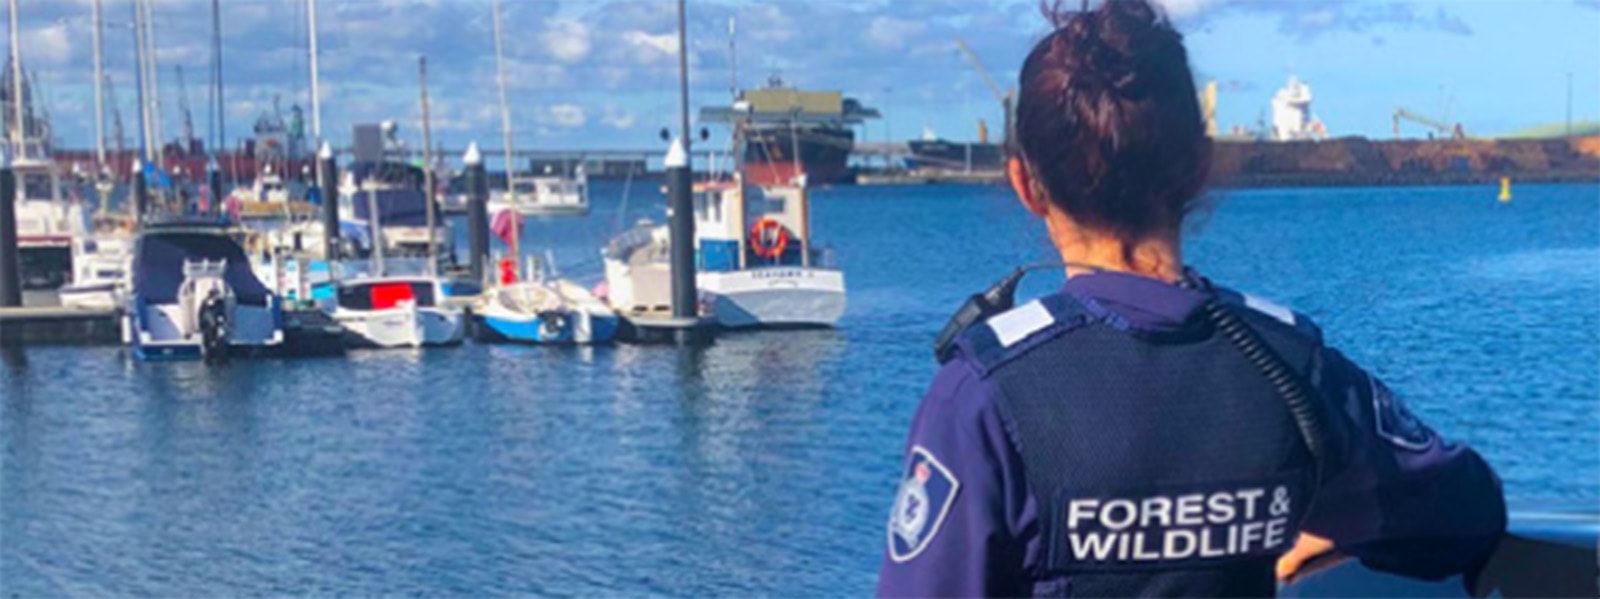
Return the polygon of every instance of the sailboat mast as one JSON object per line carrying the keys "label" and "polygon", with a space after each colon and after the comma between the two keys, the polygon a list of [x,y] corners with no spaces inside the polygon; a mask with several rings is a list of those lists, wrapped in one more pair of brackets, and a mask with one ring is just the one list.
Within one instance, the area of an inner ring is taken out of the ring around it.
{"label": "sailboat mast", "polygon": [[149,118],[146,102],[146,83],[144,65],[144,30],[140,7],[142,0],[134,0],[132,5],[136,64],[135,75],[137,106],[139,110],[139,120],[140,160],[147,163],[150,159],[150,131]]}
{"label": "sailboat mast", "polygon": [[158,168],[165,168],[163,140],[163,129],[159,77],[157,66],[155,31],[150,0],[143,0],[141,15],[145,30],[144,41],[145,45],[144,54],[145,68],[147,75],[147,90],[146,99],[149,103],[151,137],[150,141]]}
{"label": "sailboat mast", "polygon": [[317,4],[316,0],[307,0],[309,69],[310,85],[310,101],[312,116],[312,129],[314,140],[320,144],[322,140],[322,130],[320,108],[317,23],[316,8]]}
{"label": "sailboat mast", "polygon": [[520,262],[520,241],[517,218],[515,211],[517,201],[512,180],[514,171],[511,120],[506,88],[506,80],[503,65],[503,49],[500,0],[494,0],[492,5],[493,15],[493,29],[496,60],[496,76],[499,94],[506,175],[506,186],[509,209],[513,211],[511,218],[512,259]]}
{"label": "sailboat mast", "polygon": [[426,57],[422,55],[419,59],[419,72],[421,112],[421,125],[423,140],[423,164],[425,191],[428,250],[427,255],[427,272],[430,276],[435,273],[437,266],[436,243],[436,222],[435,187],[433,171],[431,127],[427,81],[427,64]]}
{"label": "sailboat mast", "polygon": [[12,100],[14,112],[14,121],[11,133],[13,148],[13,160],[24,156],[25,124],[23,98],[23,78],[20,53],[18,4],[17,0],[9,0],[9,18],[10,30],[9,35],[11,50]]}
{"label": "sailboat mast", "polygon": [[225,107],[223,91],[223,68],[221,46],[220,0],[212,0],[212,78],[213,87],[212,92],[213,129],[212,133],[214,137],[212,152],[214,156],[223,151],[226,145],[225,124]]}
{"label": "sailboat mast", "polygon": [[96,177],[105,168],[106,160],[106,154],[104,122],[105,118],[103,80],[104,82],[102,36],[103,23],[102,14],[102,0],[94,0],[92,8],[93,34],[92,38],[93,50],[96,146],[97,166]]}

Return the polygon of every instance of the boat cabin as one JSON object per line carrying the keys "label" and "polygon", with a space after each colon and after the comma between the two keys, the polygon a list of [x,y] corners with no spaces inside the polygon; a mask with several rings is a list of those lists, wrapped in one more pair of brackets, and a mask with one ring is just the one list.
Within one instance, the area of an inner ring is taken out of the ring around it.
{"label": "boat cabin", "polygon": [[740,178],[729,181],[696,185],[694,197],[697,250],[697,269],[705,273],[778,266],[813,266],[826,260],[811,247],[809,236],[809,199],[805,188],[792,186],[759,188],[742,185]]}

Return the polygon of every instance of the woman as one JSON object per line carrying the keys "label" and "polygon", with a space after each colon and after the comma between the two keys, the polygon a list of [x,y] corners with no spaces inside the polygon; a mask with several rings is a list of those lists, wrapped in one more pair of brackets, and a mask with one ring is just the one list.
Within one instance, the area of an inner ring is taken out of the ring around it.
{"label": "woman", "polygon": [[1111,0],[1088,12],[1055,14],[1056,29],[1033,49],[1023,65],[1009,176],[1022,205],[1044,222],[1070,277],[1060,291],[972,326],[958,337],[912,423],[904,471],[889,522],[879,593],[888,596],[971,595],[1271,595],[1278,577],[1292,576],[1311,557],[1336,549],[1377,568],[1430,579],[1458,573],[1481,561],[1505,528],[1505,512],[1498,479],[1476,452],[1442,440],[1411,415],[1383,384],[1322,343],[1318,327],[1293,311],[1213,286],[1184,265],[1180,244],[1184,218],[1197,209],[1211,154],[1181,37],[1146,0]]}

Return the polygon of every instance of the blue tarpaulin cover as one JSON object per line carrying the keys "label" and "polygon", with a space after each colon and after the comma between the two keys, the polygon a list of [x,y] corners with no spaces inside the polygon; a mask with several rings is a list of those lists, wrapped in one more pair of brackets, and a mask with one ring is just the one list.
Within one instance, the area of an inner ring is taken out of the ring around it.
{"label": "blue tarpaulin cover", "polygon": [[240,304],[266,306],[270,292],[256,277],[242,248],[227,236],[200,232],[162,232],[140,236],[134,260],[133,277],[134,292],[149,303],[176,303],[184,278],[183,267],[185,260],[227,261],[224,279],[231,288]]}

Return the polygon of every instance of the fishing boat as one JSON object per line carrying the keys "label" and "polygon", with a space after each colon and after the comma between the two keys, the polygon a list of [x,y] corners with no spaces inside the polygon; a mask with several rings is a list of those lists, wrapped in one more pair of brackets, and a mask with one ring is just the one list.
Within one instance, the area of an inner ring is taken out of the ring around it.
{"label": "fishing boat", "polygon": [[227,226],[216,222],[174,221],[146,224],[136,239],[132,258],[131,285],[124,317],[124,332],[137,357],[152,360],[205,358],[224,358],[233,352],[269,349],[283,343],[282,313],[279,301],[252,273],[248,257]]}
{"label": "fishing boat", "polygon": [[613,341],[620,322],[617,314],[582,286],[567,280],[522,282],[500,287],[485,294],[476,313],[480,341],[515,342],[539,344],[603,344]]}
{"label": "fishing boat", "polygon": [[330,315],[345,330],[347,343],[356,347],[393,348],[457,345],[464,341],[465,323],[462,308],[448,301],[449,294],[439,277],[423,276],[381,276],[339,281]]}
{"label": "fishing boat", "polygon": [[[746,187],[737,173],[732,179],[695,185],[696,281],[701,313],[725,328],[784,328],[833,327],[847,307],[843,272],[833,266],[832,251],[811,247],[809,224],[809,198],[802,180],[791,186],[759,188]],[[670,239],[666,226],[644,223],[612,240],[603,252],[609,304],[620,313],[631,316],[658,315],[671,310]]]}

